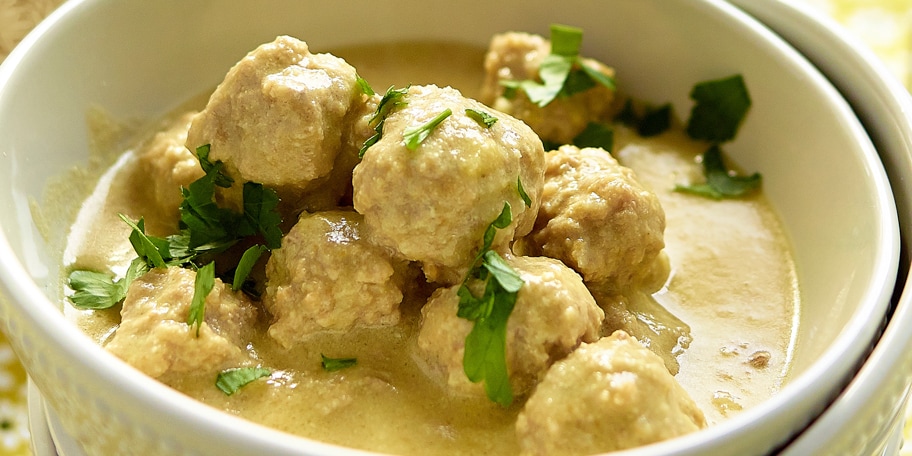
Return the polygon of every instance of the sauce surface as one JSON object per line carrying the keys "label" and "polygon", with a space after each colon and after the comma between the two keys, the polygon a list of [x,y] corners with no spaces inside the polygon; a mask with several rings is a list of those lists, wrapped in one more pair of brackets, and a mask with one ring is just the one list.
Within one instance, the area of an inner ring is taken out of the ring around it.
{"label": "sauce surface", "polygon": [[[657,194],[666,213],[665,244],[672,268],[666,287],[650,297],[690,327],[691,342],[677,357],[681,368],[676,377],[704,412],[709,423],[715,423],[762,402],[778,391],[788,374],[791,345],[800,303],[796,275],[788,244],[773,207],[760,195],[734,200],[715,201],[673,192],[673,186],[691,176],[700,176],[701,168],[695,160],[704,150],[676,129],[646,140],[620,126],[615,133],[615,155],[620,163],[635,170],[640,181]],[[263,318],[247,350],[266,366],[286,366],[264,382],[254,382],[230,397],[215,388],[211,374],[160,380],[209,405],[274,428],[341,445],[399,454],[515,454],[514,422],[522,400],[505,409],[485,399],[454,398],[428,379],[414,350],[420,307],[431,290],[417,289],[404,298],[401,324],[386,328],[357,330],[344,334],[325,333],[291,349],[284,349],[266,335],[267,321]],[[144,216],[150,234],[170,234],[174,223],[157,214],[142,181],[134,154],[128,153],[104,176],[82,208],[69,237],[64,257],[65,269],[90,268],[122,273],[134,255],[128,240],[130,228],[117,217],[120,212],[135,220]],[[450,85],[474,98],[482,81],[483,49],[450,44],[431,43],[380,45],[332,50],[347,61],[379,91],[391,85],[427,84]],[[99,312],[66,307],[65,314],[102,345],[118,327],[120,306]],[[358,358],[358,367],[331,373],[322,370],[320,356]],[[662,315],[658,315],[652,324],[662,325]]]}

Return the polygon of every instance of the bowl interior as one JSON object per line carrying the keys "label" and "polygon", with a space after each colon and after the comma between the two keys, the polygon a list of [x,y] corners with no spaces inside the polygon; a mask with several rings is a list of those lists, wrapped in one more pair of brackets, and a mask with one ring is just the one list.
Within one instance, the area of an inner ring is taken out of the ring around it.
{"label": "bowl interior", "polygon": [[[766,416],[791,416],[775,424],[777,434],[794,431],[796,420],[806,420],[848,379],[881,322],[895,277],[898,247],[895,210],[886,179],[870,140],[845,102],[809,64],[767,30],[725,3],[714,1],[661,0],[567,1],[558,8],[546,1],[488,2],[473,0],[451,5],[442,19],[440,9],[415,0],[326,3],[296,0],[186,2],[167,0],[152,3],[90,0],[70,2],[36,30],[0,69],[0,279],[10,304],[2,309],[5,324],[19,324],[52,342],[54,350],[68,350],[76,365],[93,362],[98,380],[152,403],[177,404],[177,398],[162,387],[135,388],[133,374],[123,374],[123,365],[73,331],[59,314],[60,253],[47,242],[68,228],[33,219],[32,202],[40,201],[49,179],[89,160],[86,110],[99,105],[117,118],[155,119],[218,83],[230,67],[250,49],[283,33],[305,40],[315,52],[360,43],[408,40],[449,40],[485,46],[492,33],[518,29],[547,35],[548,25],[559,21],[585,29],[584,52],[617,68],[620,90],[653,103],[672,102],[679,118],[686,118],[691,105],[688,95],[695,82],[738,73],[745,76],[754,104],[737,140],[724,147],[736,163],[764,174],[764,190],[783,220],[797,263],[802,302],[788,386],[774,400],[708,432],[709,437],[694,436],[688,443],[697,450]],[[751,453],[774,444],[763,436],[738,443]],[[55,388],[55,381],[35,367],[31,372],[41,389]],[[181,419],[217,416],[185,408]],[[244,449],[226,442],[255,437],[242,431],[225,441],[226,448]]]}

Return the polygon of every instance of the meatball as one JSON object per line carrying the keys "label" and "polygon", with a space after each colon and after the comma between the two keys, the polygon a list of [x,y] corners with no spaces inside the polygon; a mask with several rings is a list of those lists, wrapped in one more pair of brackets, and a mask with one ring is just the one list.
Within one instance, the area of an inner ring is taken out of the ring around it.
{"label": "meatball", "polygon": [[139,154],[139,164],[143,177],[148,184],[149,192],[159,210],[163,215],[173,218],[177,216],[180,204],[183,200],[181,187],[186,188],[194,181],[202,177],[204,173],[195,155],[184,146],[191,120],[196,113],[190,112],[181,116],[169,124],[166,129],[156,134],[143,148]]}
{"label": "meatball", "polygon": [[[510,98],[504,96],[504,88],[500,81],[537,80],[541,63],[551,51],[550,42],[540,36],[526,33],[512,32],[493,36],[484,63],[486,75],[481,94],[481,101],[522,120],[546,141],[561,144],[568,144],[585,129],[589,123],[607,120],[611,113],[615,91],[598,83],[590,89],[566,97],[559,96],[544,107],[537,106],[521,90]],[[614,76],[614,71],[600,62],[590,59],[583,59],[584,64],[610,77]]]}
{"label": "meatball", "polygon": [[706,425],[703,414],[686,392],[667,371],[660,358],[621,330],[593,344],[585,344],[551,367],[524,406],[517,419],[516,431],[522,455],[587,455],[625,449],[669,439],[701,429]]}
{"label": "meatball", "polygon": [[[382,138],[368,149],[353,173],[353,204],[375,235],[377,242],[399,253],[406,259],[420,262],[428,280],[451,284],[460,281],[480,247],[485,230],[500,215],[505,203],[510,203],[513,219],[509,226],[498,231],[494,243],[495,248],[504,247],[514,236],[526,234],[531,228],[538,210],[544,170],[544,153],[540,139],[524,123],[464,97],[456,89],[431,86],[412,86],[405,96],[406,104],[393,110],[386,118],[382,128]],[[402,142],[405,129],[426,124],[449,108],[453,114],[436,126],[416,150],[411,150]],[[498,120],[490,128],[468,116],[467,109],[488,113]],[[520,183],[532,202],[527,208],[519,190]]]}
{"label": "meatball", "polygon": [[[327,54],[312,54],[306,43],[287,36],[280,36],[273,42],[259,46],[235,65],[211,96],[205,109],[194,118],[186,144],[192,150],[201,145],[211,144],[210,159],[224,161],[228,175],[240,182],[256,182],[276,189],[284,199],[295,199],[322,183],[333,169],[340,153],[357,154],[345,140],[357,119],[361,119],[367,98],[360,90],[355,69],[340,58]],[[240,190],[236,189],[226,198],[232,202]]]}
{"label": "meatball", "polygon": [[256,309],[245,296],[235,293],[218,279],[205,301],[204,321],[198,329],[187,324],[188,315],[194,292],[195,272],[188,269],[172,267],[154,269],[133,281],[128,290],[121,312],[122,322],[105,348],[146,374],[156,378],[171,374],[182,374],[217,370],[250,362],[244,347],[256,318]]}
{"label": "meatball", "polygon": [[547,154],[545,182],[542,197],[542,204],[534,230],[522,243],[522,248],[533,254],[539,254],[561,260],[581,274],[586,282],[603,283],[615,290],[622,290],[634,284],[657,289],[664,281],[655,278],[655,268],[662,268],[663,275],[667,275],[667,264],[659,255],[664,247],[665,215],[657,196],[638,182],[632,170],[622,166],[604,150],[565,145]]}
{"label": "meatball", "polygon": [[387,251],[370,243],[362,228],[362,216],[353,212],[332,211],[313,214],[304,214],[284,238],[282,248],[274,250],[266,266],[267,282],[264,303],[275,319],[268,331],[268,335],[287,348],[304,340],[316,331],[331,330],[347,330],[357,326],[363,327],[393,325],[399,322],[405,264],[392,259]]}
{"label": "meatball", "polygon": [[[529,391],[540,379],[550,365],[565,356],[582,342],[591,342],[597,340],[600,325],[604,315],[577,274],[556,260],[542,257],[519,257],[507,256],[506,261],[520,276],[524,282],[507,324],[506,354],[508,371],[514,394],[521,395]],[[437,289],[421,311],[422,317],[417,340],[419,352],[433,375],[442,377],[450,389],[456,393],[484,396],[483,385],[469,382],[463,370],[464,342],[474,323],[457,316],[459,286]]]}

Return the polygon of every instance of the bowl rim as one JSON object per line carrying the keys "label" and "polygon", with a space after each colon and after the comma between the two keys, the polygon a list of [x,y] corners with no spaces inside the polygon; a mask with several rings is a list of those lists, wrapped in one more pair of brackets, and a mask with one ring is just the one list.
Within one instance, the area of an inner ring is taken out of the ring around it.
{"label": "bowl rim", "polygon": [[[814,13],[810,6],[771,0],[728,0],[773,28],[798,49],[813,49],[822,55],[809,57],[847,98],[865,127],[878,144],[878,151],[887,166],[887,172],[899,173],[891,182],[900,217],[901,261],[888,322],[872,351],[852,381],[822,415],[803,432],[787,449],[788,454],[814,454],[821,451],[826,443],[842,433],[850,432],[859,411],[870,405],[882,391],[892,375],[901,375],[904,392],[886,413],[886,418],[901,430],[903,414],[912,384],[912,372],[896,372],[896,368],[907,355],[907,350],[912,347],[912,299],[912,274],[909,257],[912,243],[912,218],[907,213],[912,203],[912,185],[907,181],[912,174],[912,91],[893,75],[882,60],[857,37],[845,32],[844,27],[831,18]],[[877,451],[891,429],[882,429],[883,434],[865,442],[866,450]],[[888,122],[866,119],[866,114],[886,110],[891,116]],[[866,84],[848,84],[862,79]],[[844,61],[836,64],[833,56]]]}
{"label": "bowl rim", "polygon": [[[313,450],[329,454],[375,454],[353,450],[282,432],[236,417],[194,401],[187,401],[185,396],[150,378],[101,348],[62,316],[47,319],[46,306],[58,308],[33,281],[20,261],[14,254],[4,231],[0,228],[0,290],[13,302],[32,304],[16,307],[30,323],[40,328],[44,334],[63,350],[83,360],[92,374],[103,377],[116,386],[118,395],[140,399],[144,408],[158,411],[186,423],[193,422],[208,434],[225,436],[226,447],[245,448],[244,442],[269,443],[266,448],[286,454],[298,454],[301,442],[307,442]],[[825,381],[832,369],[847,355],[857,360],[866,347],[855,347],[851,340],[861,339],[871,341],[880,328],[880,319],[855,320],[846,326],[842,333],[853,337],[839,337],[806,372],[794,378],[771,398],[735,416],[701,431],[668,441],[618,453],[624,455],[665,453],[672,454],[685,450],[699,453],[711,443],[716,446],[720,441],[730,441],[768,423],[784,419],[793,411],[789,404],[798,404],[813,384]],[[863,308],[878,315],[885,314],[893,289],[896,267],[899,261],[899,231],[893,196],[880,162],[875,155],[865,158],[870,169],[881,178],[875,180],[878,199],[886,204],[882,215],[881,250],[875,276],[883,279],[867,288],[864,301],[872,305]],[[709,14],[724,15],[743,24],[759,37],[782,48],[788,58],[831,90],[844,114],[856,118],[848,104],[814,67],[804,57],[768,28],[748,14],[723,0],[703,0],[697,4]],[[65,3],[30,33],[0,66],[0,93],[4,89],[19,63],[29,55],[29,49],[51,36],[55,25],[87,13],[93,5],[109,0],[72,0]],[[847,378],[839,382],[839,391],[849,382]],[[857,134],[868,137],[859,124]],[[855,367],[844,375],[854,375]],[[98,356],[83,356],[91,352]]]}

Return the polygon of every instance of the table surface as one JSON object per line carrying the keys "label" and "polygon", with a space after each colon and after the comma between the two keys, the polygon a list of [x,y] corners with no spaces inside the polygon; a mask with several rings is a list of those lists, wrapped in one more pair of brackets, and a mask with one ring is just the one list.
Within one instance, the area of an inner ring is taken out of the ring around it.
{"label": "table surface", "polygon": [[[811,11],[832,17],[844,26],[847,32],[857,37],[880,57],[895,76],[912,90],[912,0],[782,0],[806,5]],[[30,455],[27,409],[26,404],[26,375],[6,341],[0,333],[0,455]],[[55,8],[61,0],[0,0],[0,62],[5,57],[16,43],[42,18]],[[912,408],[910,410],[905,431],[907,441],[912,442]],[[912,456],[912,443],[901,451],[901,456]]]}

